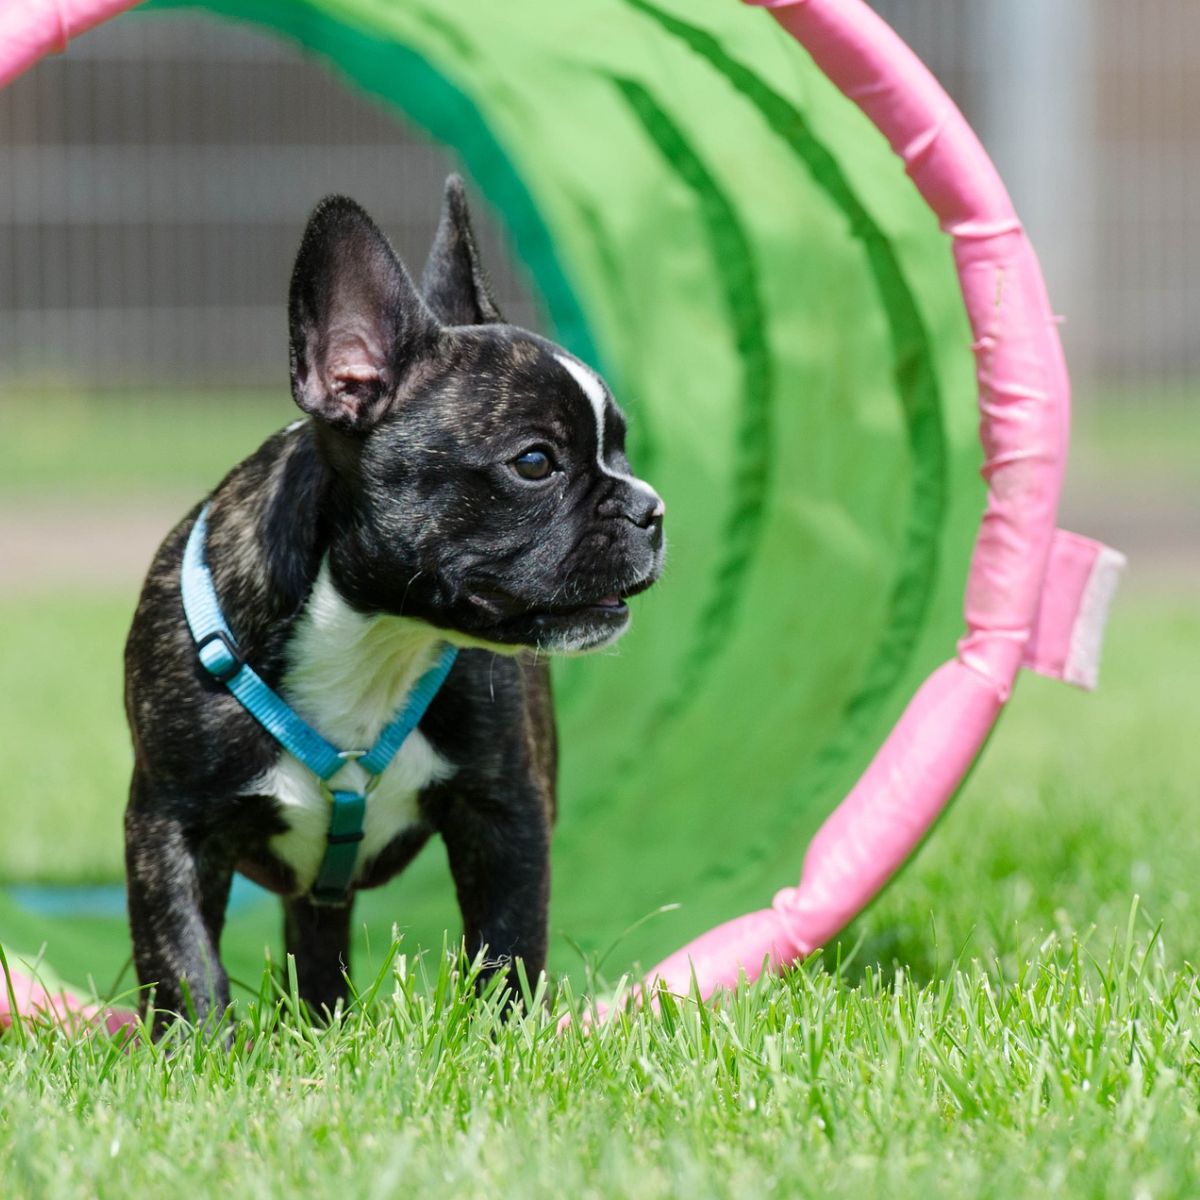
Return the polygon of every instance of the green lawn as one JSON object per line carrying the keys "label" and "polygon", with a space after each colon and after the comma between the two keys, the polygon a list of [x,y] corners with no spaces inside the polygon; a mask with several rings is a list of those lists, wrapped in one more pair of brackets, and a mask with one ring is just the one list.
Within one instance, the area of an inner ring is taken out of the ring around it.
{"label": "green lawn", "polygon": [[[355,978],[364,996],[338,1027],[314,1029],[258,979],[262,940],[236,946],[241,1024],[232,1052],[187,1036],[174,1046],[118,1051],[103,1039],[72,1040],[47,1030],[0,1038],[0,1195],[72,1197],[173,1193],[312,1196],[575,1196],[1193,1197],[1200,1194],[1200,987],[1194,965],[1200,930],[1193,883],[1200,858],[1200,686],[1197,682],[1200,612],[1195,596],[1142,584],[1134,574],[1113,615],[1100,692],[1090,696],[1028,675],[967,788],[907,870],[820,960],[705,1007],[686,1000],[585,1035],[555,1033],[556,1018],[597,982],[583,963],[538,1015],[501,1024],[492,1005],[467,999],[461,969],[435,952],[409,958],[387,947],[390,919],[404,919],[404,879],[378,896]],[[120,709],[119,649],[131,594],[0,598],[0,767],[7,794],[0,880],[113,880],[120,870],[120,812],[129,757]],[[49,930],[51,964],[124,957],[121,927],[33,920],[0,898],[0,938],[35,952],[39,930]],[[59,457],[7,487],[23,501],[70,483],[91,497],[120,482],[66,437]],[[168,470],[147,450],[143,470],[151,486],[198,490],[224,462],[198,437]],[[225,405],[231,437],[250,439],[288,418],[287,406]],[[791,879],[763,880],[763,902]],[[1120,433],[1101,443],[1117,461]]]}
{"label": "green lawn", "polygon": [[253,450],[265,437],[299,415],[285,387],[275,392],[81,395],[0,390],[0,504],[72,503],[103,502],[158,493],[196,498],[214,486],[233,463]]}
{"label": "green lawn", "polygon": [[[973,780],[915,861],[825,959],[707,1009],[686,1001],[659,1017],[637,1016],[589,1038],[554,1033],[555,1016],[573,1001],[561,994],[548,1013],[505,1026],[438,975],[439,957],[391,958],[384,910],[377,909],[374,952],[357,973],[360,988],[380,987],[337,1029],[313,1029],[279,1006],[241,991],[242,1039],[232,1054],[194,1039],[171,1054],[144,1045],[130,1054],[49,1034],[0,1040],[0,1154],[12,1195],[86,1196],[236,1186],[243,1194],[530,1196],[1193,1196],[1200,1192],[1200,989],[1191,963],[1200,930],[1192,885],[1200,851],[1195,805],[1200,763],[1194,666],[1200,619],[1194,606],[1133,594],[1116,612],[1101,691],[1092,697],[1027,677]],[[124,747],[111,707],[116,665],[111,663],[71,699],[80,718],[67,738],[51,685],[18,703],[5,679],[4,748],[15,842],[37,856],[44,873],[90,859],[116,865]],[[4,613],[8,636],[51,641],[56,613],[50,604]],[[99,638],[118,611],[98,604],[78,627]],[[96,949],[84,921],[79,946],[51,942],[76,955]],[[589,985],[583,968],[569,978],[575,994]]]}
{"label": "green lawn", "polygon": [[333,1029],[311,1029],[283,1003],[264,1006],[230,1052],[191,1036],[170,1047],[140,1046],[126,1055],[100,1041],[71,1042],[45,1033],[0,1044],[0,1138],[6,1195],[69,1197],[155,1195],[566,1197],[890,1197],[1194,1196],[1199,1185],[1196,1037],[1200,1006],[1194,975],[1167,968],[1158,947],[1120,939],[1112,951],[1052,935],[1020,940],[1022,968],[1012,975],[990,963],[949,964],[928,984],[888,969],[848,983],[818,966],[746,989],[712,1009],[686,1001],[590,1033],[555,1031],[556,1009],[507,1024],[464,993],[463,978],[433,959],[426,982],[398,970],[385,972],[378,992]]}

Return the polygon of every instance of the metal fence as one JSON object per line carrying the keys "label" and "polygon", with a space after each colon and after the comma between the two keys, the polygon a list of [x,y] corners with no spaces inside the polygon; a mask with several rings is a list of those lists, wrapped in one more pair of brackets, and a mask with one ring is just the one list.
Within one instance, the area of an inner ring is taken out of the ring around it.
{"label": "metal fence", "polygon": [[[328,191],[347,191],[365,202],[412,264],[419,264],[432,234],[441,181],[453,164],[445,154],[283,42],[207,18],[133,13],[101,27],[0,93],[0,380],[79,386],[190,383],[249,385],[278,383],[284,359],[283,298],[300,228],[314,201]],[[876,5],[929,63],[975,124],[1000,165],[1042,255],[1055,304],[1070,317],[1065,332],[1077,375],[1132,381],[1200,374],[1200,188],[1200,4],[1193,0],[877,0]],[[482,239],[506,310],[517,322],[538,324],[536,310],[495,229],[485,228]]]}

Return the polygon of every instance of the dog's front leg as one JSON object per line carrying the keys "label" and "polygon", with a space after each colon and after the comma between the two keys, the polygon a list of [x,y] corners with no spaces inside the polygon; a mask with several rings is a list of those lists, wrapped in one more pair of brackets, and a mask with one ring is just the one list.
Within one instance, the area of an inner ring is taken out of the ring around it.
{"label": "dog's front leg", "polygon": [[549,804],[532,783],[514,785],[510,793],[501,797],[460,795],[439,802],[431,816],[445,843],[461,911],[468,955],[474,956],[486,947],[485,963],[480,979],[480,987],[498,970],[505,970],[519,957],[532,984],[544,967],[546,958],[549,886]]}
{"label": "dog's front leg", "polygon": [[204,854],[193,845],[177,812],[178,806],[152,803],[135,780],[125,820],[128,906],[134,945],[135,968],[142,991],[141,1008],[145,1015],[151,987],[154,991],[153,1036],[160,1036],[176,1017],[194,1019],[199,1023],[222,1017],[230,1003],[228,979],[219,959],[219,943],[232,877],[232,864],[214,850]]}
{"label": "dog's front leg", "polygon": [[295,958],[299,996],[316,1016],[326,1009],[331,1016],[339,999],[344,1001],[349,993],[345,976],[349,969],[349,936],[352,905],[318,905],[306,896],[284,898],[286,952]]}

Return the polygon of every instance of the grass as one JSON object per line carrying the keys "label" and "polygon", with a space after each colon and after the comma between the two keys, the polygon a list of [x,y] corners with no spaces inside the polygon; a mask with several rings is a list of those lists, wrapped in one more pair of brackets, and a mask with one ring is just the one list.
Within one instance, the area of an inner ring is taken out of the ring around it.
{"label": "grass", "polygon": [[1199,995],[1195,974],[1168,968],[1159,942],[1139,939],[1136,912],[1126,937],[1107,949],[1052,935],[1023,949],[1020,969],[1010,976],[995,963],[959,963],[924,985],[898,970],[866,971],[854,985],[816,964],[742,989],[713,1006],[666,998],[659,1014],[634,1013],[585,1034],[578,1021],[559,1034],[555,1018],[580,1007],[569,995],[505,1023],[496,994],[477,1002],[470,991],[471,971],[451,955],[415,965],[397,955],[339,1025],[310,1026],[286,990],[251,1004],[231,1050],[187,1030],[165,1046],[142,1043],[125,1053],[104,1039],[70,1039],[49,1029],[0,1042],[0,1140],[9,1195],[118,1196],[139,1191],[325,1196],[922,1196],[1188,1196],[1200,1185],[1197,1145]]}
{"label": "grass", "polygon": [[[386,917],[377,917],[374,953],[358,958],[358,999],[332,1028],[309,1024],[286,984],[245,965],[233,1049],[200,1031],[182,1030],[171,1045],[118,1047],[104,1037],[72,1038],[45,1026],[0,1037],[0,1157],[4,1195],[72,1197],[228,1190],[254,1195],[466,1196],[1188,1197],[1200,1194],[1200,982],[1196,970],[1200,689],[1194,676],[1200,617],[1195,595],[1139,584],[1136,563],[1113,617],[1100,692],[1090,696],[1027,675],[970,784],[909,867],[834,948],[784,978],[763,980],[707,1006],[684,997],[591,1031],[555,1028],[562,1013],[580,1013],[583,995],[618,986],[582,962],[518,1018],[501,1021],[498,996],[473,1000],[470,967],[453,956],[388,942]],[[110,879],[120,868],[119,808],[129,759],[119,708],[119,640],[130,596],[59,595],[0,599],[0,773],[7,787],[0,878]],[[118,478],[72,441],[10,493],[14,503],[54,493],[65,472],[81,496],[105,496]],[[207,448],[192,445],[168,471],[148,454],[152,487],[198,489],[220,473]],[[228,420],[250,440],[288,415],[232,404]],[[84,921],[51,944],[51,965],[94,949],[95,933]],[[1144,423],[1129,421],[1100,444],[1115,469],[1125,437],[1152,439]],[[0,934],[12,942],[21,915],[0,905]],[[403,913],[403,879],[380,903]],[[146,419],[163,431],[173,419],[164,407]],[[1181,426],[1164,461],[1180,465]]]}
{"label": "grass", "polygon": [[122,707],[122,647],[136,595],[105,596],[53,594],[17,598],[0,596],[0,754],[0,778],[15,781],[28,776],[30,764],[37,763],[37,794],[11,798],[4,839],[0,839],[0,881],[34,880],[81,882],[120,879],[123,868],[122,813],[133,759]]}
{"label": "grass", "polygon": [[1073,412],[1071,474],[1081,471],[1087,476],[1153,478],[1161,486],[1165,481],[1193,491],[1195,486],[1194,449],[1200,441],[1200,379],[1153,382],[1145,380],[1095,386],[1081,384],[1082,401]]}
{"label": "grass", "polygon": [[[613,986],[577,968],[544,1011],[503,1024],[493,1002],[473,1002],[463,964],[435,953],[409,958],[386,946],[356,974],[364,996],[335,1028],[312,1027],[270,982],[240,994],[238,1039],[232,1052],[191,1031],[171,1049],[142,1044],[124,1053],[102,1038],[70,1039],[50,1029],[0,1039],[0,1154],[10,1195],[71,1197],[236,1187],[246,1194],[533,1196],[1193,1196],[1200,1192],[1200,983],[1191,961],[1200,931],[1193,890],[1200,835],[1194,816],[1200,745],[1194,734],[1199,701],[1185,648],[1200,644],[1200,617],[1190,604],[1136,593],[1117,611],[1101,691],[1092,697],[1028,677],[969,786],[912,865],[826,957],[706,1007],[685,999],[656,1014],[633,1013],[587,1037],[554,1026],[593,987]],[[78,777],[76,816],[42,828],[43,844],[97,836],[116,820],[89,812],[89,778]]]}
{"label": "grass", "polygon": [[298,415],[285,387],[276,392],[220,393],[131,393],[94,395],[6,389],[0,393],[0,503],[21,504],[106,503],[161,494],[186,499],[185,509],[220,480],[229,466]]}

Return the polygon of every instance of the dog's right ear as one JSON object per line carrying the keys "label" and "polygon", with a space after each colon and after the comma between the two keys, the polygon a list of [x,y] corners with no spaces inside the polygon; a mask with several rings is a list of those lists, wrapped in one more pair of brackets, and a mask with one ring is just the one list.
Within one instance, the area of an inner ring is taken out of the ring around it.
{"label": "dog's right ear", "polygon": [[293,272],[289,296],[290,364],[293,396],[301,409],[346,432],[365,433],[385,414],[412,366],[431,353],[440,328],[386,239],[360,205],[345,197],[329,196],[317,206],[306,227]]}

